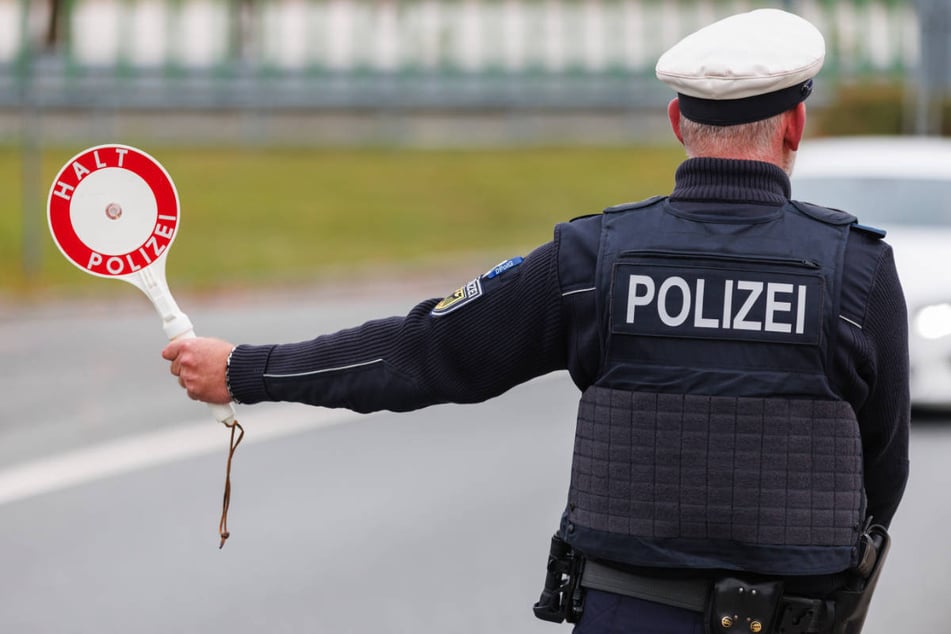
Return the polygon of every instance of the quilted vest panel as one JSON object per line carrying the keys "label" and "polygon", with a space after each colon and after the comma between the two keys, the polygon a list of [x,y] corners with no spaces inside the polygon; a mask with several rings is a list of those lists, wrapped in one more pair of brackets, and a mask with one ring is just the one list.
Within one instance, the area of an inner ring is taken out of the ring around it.
{"label": "quilted vest panel", "polygon": [[852,216],[792,203],[754,220],[683,216],[663,198],[608,210],[603,214],[596,278],[603,356],[599,379],[585,391],[580,404],[568,508],[562,525],[566,539],[589,556],[640,565],[733,568],[787,574],[813,574],[843,570],[851,564],[865,512],[861,441],[855,414],[830,385],[826,372],[837,330],[842,262]]}

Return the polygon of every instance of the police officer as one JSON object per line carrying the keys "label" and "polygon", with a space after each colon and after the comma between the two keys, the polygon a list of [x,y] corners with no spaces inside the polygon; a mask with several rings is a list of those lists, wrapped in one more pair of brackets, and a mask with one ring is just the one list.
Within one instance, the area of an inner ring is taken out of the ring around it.
{"label": "police officer", "polygon": [[[863,227],[850,214],[792,200],[789,176],[805,125],[805,104],[824,58],[824,38],[808,21],[784,11],[765,9],[728,17],[685,38],[659,58],[656,75],[678,93],[668,106],[669,120],[688,157],[679,167],[670,195],[618,206],[556,226],[552,241],[477,276],[448,297],[423,301],[405,316],[383,319],[300,343],[238,346],[211,338],[172,342],[162,353],[190,397],[211,403],[293,401],[362,412],[411,410],[439,403],[482,402],[538,375],[565,368],[581,392],[568,502],[558,534],[585,561],[584,602],[576,632],[639,632],[768,631],[777,621],[752,619],[735,597],[768,597],[770,615],[783,595],[828,598],[857,564],[863,530],[870,520],[887,527],[901,499],[907,477],[909,416],[906,308],[890,249],[879,231]],[[828,631],[829,603],[815,603],[824,616],[796,631]],[[720,591],[721,580],[735,573],[741,585]]]}

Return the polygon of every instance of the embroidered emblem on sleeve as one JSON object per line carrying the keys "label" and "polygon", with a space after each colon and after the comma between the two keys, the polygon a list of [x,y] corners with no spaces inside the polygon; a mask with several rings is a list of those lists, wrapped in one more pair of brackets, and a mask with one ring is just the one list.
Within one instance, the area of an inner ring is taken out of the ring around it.
{"label": "embroidered emblem on sleeve", "polygon": [[434,316],[439,316],[447,314],[456,310],[470,303],[482,295],[483,292],[480,280],[476,278],[467,283],[465,286],[461,287],[438,303],[430,313]]}

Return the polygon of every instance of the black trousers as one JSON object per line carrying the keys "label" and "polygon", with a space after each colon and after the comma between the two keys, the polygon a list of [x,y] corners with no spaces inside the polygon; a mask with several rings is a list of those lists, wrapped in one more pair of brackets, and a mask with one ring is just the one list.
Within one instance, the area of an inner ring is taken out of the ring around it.
{"label": "black trousers", "polygon": [[704,634],[704,626],[702,613],[603,591],[587,589],[582,617],[573,630],[573,634]]}

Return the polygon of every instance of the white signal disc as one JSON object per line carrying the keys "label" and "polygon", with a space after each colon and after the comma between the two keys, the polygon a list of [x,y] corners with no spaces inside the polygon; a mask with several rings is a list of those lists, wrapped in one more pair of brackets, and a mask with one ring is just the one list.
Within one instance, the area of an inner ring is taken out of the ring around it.
{"label": "white signal disc", "polygon": [[165,257],[180,224],[179,204],[176,190],[168,174],[156,160],[141,150],[126,145],[103,145],[90,148],[78,154],[67,162],[52,183],[47,205],[49,225],[54,241],[69,261],[86,272],[97,276],[122,278],[134,283],[140,271],[150,267],[153,276],[163,274]]}
{"label": "white signal disc", "polygon": [[70,220],[77,235],[82,242],[104,255],[121,255],[135,250],[148,240],[156,224],[158,209],[154,194],[143,178],[131,171],[114,167],[93,171],[77,185],[70,207]]}

